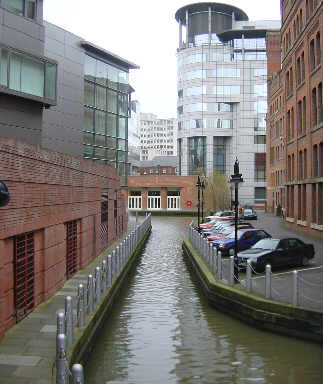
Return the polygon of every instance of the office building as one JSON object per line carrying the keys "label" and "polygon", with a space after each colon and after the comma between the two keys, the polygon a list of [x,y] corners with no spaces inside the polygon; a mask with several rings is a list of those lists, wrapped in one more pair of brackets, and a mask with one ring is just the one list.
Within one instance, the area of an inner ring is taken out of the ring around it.
{"label": "office building", "polygon": [[177,11],[175,17],[179,25],[179,40],[177,53],[178,67],[178,150],[180,175],[194,175],[202,172],[209,176],[215,170],[228,175],[228,180],[233,171],[234,163],[237,157],[244,182],[240,188],[239,197],[240,203],[250,202],[256,205],[264,205],[266,196],[266,176],[265,169],[267,93],[267,67],[269,52],[266,43],[267,31],[280,30],[280,21],[250,21],[244,11],[231,5],[209,2],[204,2],[184,6]]}
{"label": "office building", "polygon": [[149,113],[140,113],[140,160],[151,160],[157,156],[177,156],[177,122],[175,118],[163,119],[158,118],[156,115]]}

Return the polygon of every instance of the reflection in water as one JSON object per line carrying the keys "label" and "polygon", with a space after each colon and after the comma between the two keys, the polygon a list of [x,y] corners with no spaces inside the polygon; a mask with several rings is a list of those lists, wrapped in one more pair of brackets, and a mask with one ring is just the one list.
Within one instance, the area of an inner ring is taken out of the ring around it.
{"label": "reflection in water", "polygon": [[321,346],[257,330],[218,312],[209,306],[199,289],[182,256],[181,245],[191,218],[152,217],[153,231],[134,273],[118,300],[101,333],[85,367],[86,384],[104,384],[110,381],[117,381],[121,383],[144,384],[186,383],[235,384],[261,383],[280,384],[311,384],[322,383],[323,369],[323,352]]}

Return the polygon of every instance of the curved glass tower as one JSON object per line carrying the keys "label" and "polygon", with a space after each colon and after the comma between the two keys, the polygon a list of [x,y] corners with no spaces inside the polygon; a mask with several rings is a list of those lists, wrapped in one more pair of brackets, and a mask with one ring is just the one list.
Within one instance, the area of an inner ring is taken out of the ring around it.
{"label": "curved glass tower", "polygon": [[255,204],[263,204],[265,199],[265,146],[266,125],[265,120],[267,109],[267,65],[266,34],[267,30],[280,30],[280,21],[264,21],[250,22],[247,15],[240,9],[230,5],[209,2],[192,4],[181,8],[177,11],[175,17],[179,25],[179,43],[177,52],[178,72],[178,140],[179,170],[181,175],[194,175],[203,170],[207,176],[216,170],[228,175],[232,174],[234,161],[238,157],[242,174],[245,181],[239,194],[241,203],[251,201]]}

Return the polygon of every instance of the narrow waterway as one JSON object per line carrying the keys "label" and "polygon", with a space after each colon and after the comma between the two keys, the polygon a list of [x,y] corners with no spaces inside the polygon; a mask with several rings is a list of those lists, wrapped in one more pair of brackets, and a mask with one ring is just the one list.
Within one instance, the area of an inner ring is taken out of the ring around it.
{"label": "narrow waterway", "polygon": [[322,346],[257,330],[216,311],[207,303],[182,255],[181,245],[191,219],[171,217],[153,217],[152,222],[153,229],[144,251],[134,271],[99,336],[85,368],[85,384],[105,384],[111,382],[138,384],[194,383],[229,384],[267,383],[274,384],[318,384],[323,382],[323,350]]}

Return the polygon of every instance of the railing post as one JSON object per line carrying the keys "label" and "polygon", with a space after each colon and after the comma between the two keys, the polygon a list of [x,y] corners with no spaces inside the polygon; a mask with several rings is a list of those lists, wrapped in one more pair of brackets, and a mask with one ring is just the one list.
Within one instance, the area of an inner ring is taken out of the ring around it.
{"label": "railing post", "polygon": [[93,277],[90,273],[90,275],[88,275],[87,288],[87,313],[89,314],[93,313],[94,309],[93,289]]}
{"label": "railing post", "polygon": [[56,316],[57,320],[57,335],[60,334],[65,334],[65,313],[60,311],[58,311]]}
{"label": "railing post", "polygon": [[217,267],[218,275],[218,279],[221,280],[222,280],[222,255],[221,251],[218,251],[217,255],[219,256],[217,256],[218,262],[218,269]]}
{"label": "railing post", "polygon": [[265,295],[267,299],[270,299],[271,297],[271,265],[267,264],[269,265],[266,265],[266,270],[265,287]]}
{"label": "railing post", "polygon": [[229,269],[229,282],[228,282],[230,286],[233,286],[234,282],[234,256],[230,256]]}
{"label": "railing post", "polygon": [[77,306],[77,325],[79,328],[84,327],[85,323],[84,303],[84,288],[83,284],[79,284],[78,287]]}
{"label": "railing post", "polygon": [[116,265],[117,273],[121,272],[120,271],[120,248],[118,245],[116,248]]}
{"label": "railing post", "polygon": [[102,280],[101,288],[101,292],[105,293],[107,289],[107,264],[106,260],[102,260],[101,263],[101,272],[102,270],[101,277],[101,282]]}
{"label": "railing post", "polygon": [[99,267],[97,266],[95,269],[95,302],[100,302],[101,296],[101,272]]}
{"label": "railing post", "polygon": [[65,301],[65,325],[66,333],[67,347],[70,347],[73,343],[73,308],[72,297],[70,296],[66,296]]}
{"label": "railing post", "polygon": [[64,334],[58,334],[56,338],[56,384],[68,384],[67,365],[66,349],[67,347],[66,335]]}
{"label": "railing post", "polygon": [[213,246],[212,242],[211,244],[212,250],[213,266],[212,270],[213,274],[216,274],[217,272],[217,266],[218,268],[217,261],[217,248]]}
{"label": "railing post", "polygon": [[112,252],[112,276],[113,278],[116,274],[116,252],[114,249]]}
{"label": "railing post", "polygon": [[295,269],[293,272],[293,284],[292,299],[292,303],[293,307],[297,307],[298,305],[298,273]]}
{"label": "railing post", "polygon": [[111,286],[112,282],[112,267],[111,254],[108,254],[107,257],[107,282],[108,286]]}
{"label": "railing post", "polygon": [[84,377],[83,368],[81,364],[74,364],[72,367],[72,374],[73,384],[84,384]]}
{"label": "railing post", "polygon": [[251,262],[248,258],[247,260],[247,264],[246,277],[246,288],[247,292],[251,292],[252,288],[252,275]]}

